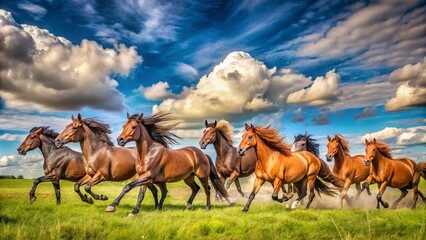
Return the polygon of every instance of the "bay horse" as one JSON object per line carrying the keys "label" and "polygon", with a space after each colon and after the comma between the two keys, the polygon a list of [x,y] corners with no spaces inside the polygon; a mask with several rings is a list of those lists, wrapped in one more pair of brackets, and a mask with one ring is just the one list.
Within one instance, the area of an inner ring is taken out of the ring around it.
{"label": "bay horse", "polygon": [[377,199],[377,204],[376,208],[380,210],[380,204],[385,208],[389,208],[389,204],[382,199],[383,194],[387,187],[398,188],[401,192],[400,197],[392,204],[391,208],[396,208],[398,204],[408,193],[407,189],[413,189],[413,201],[412,208],[416,208],[416,203],[419,195],[426,203],[426,199],[422,192],[417,188],[420,181],[420,176],[426,179],[424,172],[426,172],[426,165],[421,164],[419,167],[413,160],[407,158],[393,159],[390,149],[385,143],[379,142],[374,138],[372,142],[365,139],[366,150],[365,162],[365,166],[369,167],[369,171],[370,175],[367,180],[363,185],[377,183],[379,187],[379,192],[376,197]]}
{"label": "bay horse", "polygon": [[[110,126],[94,118],[88,119],[83,119],[79,113],[77,118],[71,116],[72,121],[56,138],[55,145],[60,148],[64,145],[70,142],[76,142],[80,143],[86,166],[86,176],[79,180],[74,186],[74,190],[80,195],[80,186],[86,184],[85,191],[91,195],[95,200],[109,200],[106,195],[93,193],[91,189],[94,185],[104,181],[122,181],[130,179],[136,175],[135,163],[137,156],[136,148],[131,148],[115,147],[109,136],[111,132]],[[158,205],[157,190],[154,185],[147,185],[154,197],[155,207]],[[92,199],[89,197],[88,203],[93,203]]]}
{"label": "bay horse", "polygon": [[[200,188],[194,180],[195,175],[199,179],[206,194],[206,211],[211,210],[210,193],[210,188],[208,182],[209,177],[213,184],[214,188],[232,204],[233,203],[225,188],[221,183],[212,161],[209,156],[205,155],[200,149],[191,146],[178,149],[170,149],[170,145],[177,143],[177,136],[170,131],[176,127],[178,123],[169,123],[176,120],[169,112],[159,112],[151,116],[143,117],[143,114],[135,114],[131,116],[127,114],[127,121],[124,125],[121,133],[117,139],[118,145],[123,146],[131,141],[135,141],[137,148],[137,161],[136,166],[138,177],[133,181],[125,186],[120,194],[110,205],[105,211],[110,212],[114,211],[124,195],[136,186],[143,186],[147,184],[157,184],[160,188],[162,192],[167,192],[166,182],[175,182],[183,180],[190,187],[192,191],[191,195],[186,204],[187,208],[191,210],[193,201]],[[144,197],[143,193],[138,196],[136,205],[131,215],[135,214],[139,212],[140,205]],[[162,206],[165,196],[163,195],[158,205]]]}
{"label": "bay horse", "polygon": [[[206,129],[203,131],[203,135],[199,142],[200,148],[205,150],[207,146],[212,143],[217,154],[216,159],[215,167],[222,183],[225,184],[226,178],[230,178],[226,184],[226,189],[229,189],[230,185],[234,182],[238,191],[242,197],[247,197],[242,190],[239,180],[240,177],[246,177],[251,175],[254,171],[256,161],[257,157],[254,149],[249,149],[244,156],[240,156],[237,152],[237,150],[233,145],[233,128],[231,124],[224,120],[217,121],[210,123],[205,119],[205,125]],[[216,198],[220,198],[217,191]]]}
{"label": "bay horse", "polygon": [[[349,153],[350,149],[349,145],[347,141],[343,136],[339,134],[335,134],[333,139],[329,136],[327,136],[328,142],[327,146],[328,150],[326,157],[327,161],[331,162],[334,157],[335,162],[333,169],[333,173],[337,175],[341,179],[344,181],[344,186],[340,193],[340,206],[343,207],[343,199],[345,199],[350,206],[351,204],[351,199],[347,196],[347,192],[351,184],[355,184],[357,191],[356,199],[358,198],[363,191],[361,187],[361,182],[365,181],[369,175],[369,168],[364,165],[365,156],[361,155],[357,155],[351,156]],[[372,195],[369,188],[368,185],[366,189],[368,195]]]}
{"label": "bay horse", "polygon": [[[61,204],[60,179],[76,182],[86,175],[84,162],[82,154],[66,147],[60,149],[56,148],[54,141],[58,134],[58,133],[46,126],[41,126],[32,128],[27,136],[17,149],[18,153],[21,155],[26,155],[26,153],[35,149],[39,148],[42,153],[44,159],[43,163],[43,167],[45,175],[35,179],[33,183],[33,186],[29,193],[29,200],[32,205],[36,200],[35,192],[38,185],[43,182],[52,182],[55,192],[57,205]],[[80,195],[82,201],[87,201],[87,197]]]}
{"label": "bay horse", "polygon": [[264,127],[245,124],[246,132],[243,134],[242,139],[238,147],[238,153],[243,156],[249,148],[254,148],[257,154],[258,158],[256,163],[255,172],[256,177],[253,189],[245,206],[242,211],[247,212],[253,200],[263,184],[267,181],[273,184],[274,191],[273,195],[277,196],[282,184],[293,183],[300,194],[296,200],[292,202],[291,208],[296,209],[297,205],[307,194],[304,186],[306,182],[309,190],[309,200],[306,209],[309,208],[315,196],[315,189],[320,193],[332,196],[335,195],[335,191],[323,183],[318,177],[322,178],[329,181],[340,181],[336,179],[322,165],[320,160],[312,153],[305,151],[294,153],[290,152],[290,146],[284,142],[284,138],[280,136],[277,129],[270,128],[270,126]]}

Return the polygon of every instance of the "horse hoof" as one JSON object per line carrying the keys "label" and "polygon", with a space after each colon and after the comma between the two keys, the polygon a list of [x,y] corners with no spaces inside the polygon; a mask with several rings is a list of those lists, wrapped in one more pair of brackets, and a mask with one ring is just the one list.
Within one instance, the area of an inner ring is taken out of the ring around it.
{"label": "horse hoof", "polygon": [[205,212],[209,212],[211,209],[211,207],[206,207],[205,210]]}
{"label": "horse hoof", "polygon": [[105,195],[100,195],[100,200],[108,200],[108,197]]}
{"label": "horse hoof", "polygon": [[193,208],[192,204],[188,203],[187,202],[186,207],[188,210],[193,210]]}
{"label": "horse hoof", "polygon": [[383,207],[385,208],[389,208],[389,204],[385,202],[383,202]]}
{"label": "horse hoof", "polygon": [[87,199],[87,203],[90,204],[94,204],[94,200],[92,198],[88,197]]}
{"label": "horse hoof", "polygon": [[115,212],[116,208],[113,206],[108,206],[105,211],[108,212]]}
{"label": "horse hoof", "polygon": [[33,204],[36,200],[36,196],[30,196],[30,200],[29,198],[30,202],[30,204]]}
{"label": "horse hoof", "polygon": [[249,212],[248,211],[248,209],[244,209],[240,212],[245,213]]}

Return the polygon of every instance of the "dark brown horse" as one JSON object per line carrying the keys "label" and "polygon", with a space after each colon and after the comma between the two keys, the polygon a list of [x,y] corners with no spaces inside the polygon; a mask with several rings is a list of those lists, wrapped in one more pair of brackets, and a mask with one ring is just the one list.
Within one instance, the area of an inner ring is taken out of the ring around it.
{"label": "dark brown horse", "polygon": [[264,128],[260,126],[255,127],[252,125],[245,125],[246,130],[238,147],[238,153],[243,156],[249,148],[255,148],[258,158],[256,164],[255,173],[256,177],[253,190],[242,212],[247,212],[252,201],[262,185],[267,181],[273,184],[274,191],[273,195],[277,196],[281,186],[285,183],[293,183],[300,194],[298,198],[290,205],[293,210],[297,205],[307,194],[304,186],[307,182],[309,193],[309,201],[306,208],[309,208],[315,195],[314,188],[320,193],[333,196],[335,192],[321,181],[318,176],[327,181],[336,183],[342,180],[334,177],[331,173],[327,166],[323,166],[321,162],[316,156],[309,152],[305,151],[294,153],[290,152],[290,146],[284,142],[284,138],[280,136],[278,130],[268,127]]}
{"label": "dark brown horse", "polygon": [[[29,198],[32,205],[36,200],[35,192],[39,183],[46,182],[52,182],[55,191],[57,204],[60,204],[61,200],[60,187],[60,179],[76,182],[86,175],[83,157],[81,153],[74,151],[67,147],[62,148],[60,149],[56,148],[54,141],[58,134],[47,126],[42,126],[40,127],[35,127],[31,129],[29,134],[21,144],[17,150],[20,155],[24,155],[28,152],[37,148],[39,148],[44,158],[43,167],[45,175],[34,180],[33,186],[29,193],[30,197]],[[84,202],[87,199],[82,196],[80,196]]]}
{"label": "dark brown horse", "polygon": [[[70,142],[79,142],[81,147],[86,164],[86,171],[87,175],[76,183],[75,187],[75,191],[81,195],[79,187],[86,183],[85,191],[91,195],[94,199],[101,200],[106,200],[109,198],[105,195],[94,194],[91,190],[93,186],[103,181],[122,181],[130,179],[136,175],[135,164],[137,155],[136,148],[130,148],[114,147],[108,135],[111,131],[109,125],[102,122],[96,119],[83,119],[79,113],[77,118],[71,116],[72,122],[66,126],[65,130],[57,136],[55,143],[58,148]],[[153,194],[156,207],[158,202],[157,197],[157,189],[152,185],[148,185]],[[89,201],[94,202],[89,197]]]}
{"label": "dark brown horse", "polygon": [[385,143],[377,142],[375,138],[372,142],[365,140],[366,149],[365,166],[369,166],[369,171],[370,175],[367,180],[363,185],[377,183],[379,187],[379,192],[377,195],[377,204],[376,208],[380,210],[380,202],[384,208],[388,208],[389,204],[382,199],[383,194],[387,187],[398,188],[401,192],[401,196],[392,204],[391,208],[396,208],[398,204],[408,193],[407,189],[413,189],[413,201],[412,208],[416,208],[416,203],[419,195],[425,202],[426,199],[422,192],[417,188],[420,181],[420,176],[426,179],[424,175],[422,175],[426,170],[426,166],[421,165],[419,166],[413,161],[407,158],[393,159],[389,148]]}
{"label": "dark brown horse", "polygon": [[[208,182],[209,176],[215,189],[231,203],[233,203],[223,185],[221,183],[214,167],[212,160],[200,150],[194,147],[187,147],[175,150],[169,149],[169,145],[176,143],[176,136],[169,131],[174,129],[177,124],[169,122],[176,120],[168,113],[161,112],[144,118],[142,114],[140,115],[136,114],[132,116],[127,114],[128,121],[124,124],[123,129],[117,140],[119,145],[123,146],[130,141],[135,141],[138,151],[137,164],[136,162],[138,176],[136,180],[126,185],[121,193],[106,210],[108,213],[114,211],[124,195],[136,186],[142,186],[148,184],[157,184],[163,192],[167,191],[165,182],[175,182],[183,180],[191,188],[192,193],[187,203],[187,208],[192,210],[192,203],[196,195],[200,188],[194,180],[195,175],[199,179],[204,189],[206,196],[206,210],[211,209],[210,194],[210,188]],[[138,198],[137,202],[132,214],[137,214],[144,196],[142,193]],[[159,204],[161,207],[165,197],[162,197]]]}
{"label": "dark brown horse", "polygon": [[[351,156],[349,153],[350,149],[347,141],[341,134],[336,134],[333,139],[329,136],[327,136],[329,142],[327,146],[328,150],[326,157],[329,162],[334,158],[335,161],[333,169],[333,173],[337,175],[341,179],[345,182],[340,194],[341,202],[341,208],[343,205],[343,199],[345,199],[350,206],[351,204],[350,198],[347,196],[347,192],[351,184],[355,184],[357,190],[357,194],[356,199],[362,193],[361,182],[365,181],[369,175],[369,168],[364,165],[365,156],[361,155],[357,155]],[[368,195],[371,195],[369,187],[367,186],[367,191]]]}
{"label": "dark brown horse", "polygon": [[[217,155],[215,167],[220,177],[222,184],[225,184],[226,178],[230,178],[226,184],[226,188],[229,189],[230,185],[234,182],[241,196],[246,197],[241,188],[239,180],[240,177],[246,177],[251,175],[254,171],[256,161],[257,157],[254,149],[249,149],[244,156],[240,156],[237,152],[237,150],[233,145],[233,127],[227,121],[223,120],[209,124],[206,119],[205,124],[206,129],[203,132],[203,136],[199,142],[200,148],[205,149],[208,144],[213,144]],[[216,197],[217,199],[219,197],[217,192]]]}

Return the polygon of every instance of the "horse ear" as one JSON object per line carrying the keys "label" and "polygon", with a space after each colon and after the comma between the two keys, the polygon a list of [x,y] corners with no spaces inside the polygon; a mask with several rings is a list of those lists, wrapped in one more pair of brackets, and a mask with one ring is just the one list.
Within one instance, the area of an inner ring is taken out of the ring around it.
{"label": "horse ear", "polygon": [[245,127],[246,131],[250,130],[250,126],[246,123],[245,122]]}
{"label": "horse ear", "polygon": [[330,136],[328,134],[327,137],[328,141],[331,141],[332,140]]}
{"label": "horse ear", "polygon": [[127,114],[127,119],[130,120],[131,115],[128,113]]}
{"label": "horse ear", "polygon": [[250,128],[253,129],[254,129],[254,128],[253,124],[250,124]]}
{"label": "horse ear", "polygon": [[208,128],[208,122],[209,121],[205,120],[205,127]]}
{"label": "horse ear", "polygon": [[368,143],[368,140],[366,138],[365,140],[365,144],[367,147]]}
{"label": "horse ear", "polygon": [[80,113],[78,113],[77,119],[80,121],[82,121],[82,117]]}
{"label": "horse ear", "polygon": [[377,143],[376,138],[373,139],[373,140],[374,145],[375,144]]}
{"label": "horse ear", "polygon": [[216,127],[217,125],[217,121],[215,120],[213,127]]}
{"label": "horse ear", "polygon": [[77,120],[72,114],[71,118],[73,122]]}
{"label": "horse ear", "polygon": [[305,131],[305,137],[307,137],[307,131]]}
{"label": "horse ear", "polygon": [[38,129],[34,131],[37,135],[41,134],[41,133],[43,129],[41,126],[39,129],[38,127]]}
{"label": "horse ear", "polygon": [[137,118],[138,123],[139,122],[142,122],[143,118],[143,113],[141,113]]}

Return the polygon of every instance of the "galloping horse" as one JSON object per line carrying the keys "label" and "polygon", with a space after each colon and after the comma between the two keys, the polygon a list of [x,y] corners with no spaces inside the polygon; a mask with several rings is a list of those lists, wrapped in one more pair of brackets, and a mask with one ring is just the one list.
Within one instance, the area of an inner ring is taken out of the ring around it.
{"label": "galloping horse", "polygon": [[277,196],[282,184],[287,183],[294,183],[300,194],[298,198],[290,205],[293,210],[297,205],[307,194],[304,186],[307,180],[309,192],[309,201],[306,208],[309,208],[315,196],[314,188],[320,193],[333,196],[335,192],[321,181],[317,176],[329,181],[340,181],[336,179],[322,165],[320,160],[316,156],[311,153],[306,151],[294,153],[290,152],[290,146],[284,142],[284,138],[280,136],[278,130],[265,127],[249,125],[245,124],[246,130],[238,147],[238,153],[243,156],[249,148],[255,148],[258,158],[256,163],[255,172],[256,178],[254,184],[253,190],[250,195],[248,201],[242,211],[247,213],[251,203],[265,181],[272,183],[274,189],[273,196]]}
{"label": "galloping horse", "polygon": [[[216,121],[213,123],[209,123],[205,119],[205,126],[207,128],[203,131],[203,135],[199,143],[201,149],[205,149],[209,143],[213,145],[217,154],[216,161],[216,170],[219,174],[222,184],[225,184],[226,178],[230,177],[226,185],[227,190],[234,181],[238,191],[242,197],[246,197],[241,188],[239,180],[240,177],[246,177],[251,175],[254,171],[257,156],[253,148],[249,150],[246,155],[242,156],[239,155],[236,148],[232,146],[233,142],[233,127],[225,120]],[[217,193],[215,198],[219,198],[218,193]]]}
{"label": "galloping horse", "polygon": [[[328,147],[328,151],[326,155],[326,159],[330,162],[334,156],[335,163],[333,169],[333,173],[337,175],[341,179],[345,182],[340,194],[341,202],[341,208],[343,205],[343,199],[345,199],[349,205],[351,205],[351,201],[347,194],[348,188],[349,190],[351,184],[355,184],[357,191],[357,199],[363,190],[361,187],[361,182],[365,181],[369,175],[369,168],[364,165],[364,160],[365,156],[361,155],[350,156],[349,153],[350,148],[348,143],[346,139],[340,134],[336,134],[333,139],[329,136],[327,136],[329,142],[327,146]],[[367,185],[367,191],[368,195],[371,195],[369,187]]]}
{"label": "galloping horse", "polygon": [[[117,139],[118,144],[122,146],[131,141],[136,141],[138,155],[136,164],[138,176],[137,179],[126,185],[120,194],[106,210],[108,212],[114,211],[124,195],[136,186],[141,186],[154,183],[158,185],[163,193],[167,191],[166,182],[175,182],[183,180],[191,188],[192,193],[187,203],[187,208],[192,210],[192,203],[196,195],[200,188],[193,179],[196,175],[203,187],[206,195],[206,210],[211,209],[210,194],[210,188],[208,182],[209,176],[215,189],[231,203],[233,203],[223,185],[221,183],[218,175],[215,170],[212,160],[200,150],[194,147],[187,147],[175,150],[169,149],[169,145],[177,143],[175,134],[169,132],[175,128],[177,124],[166,123],[175,120],[170,113],[160,112],[150,116],[146,117],[136,114],[132,116],[127,114],[128,121],[124,124],[122,132]],[[139,196],[135,207],[131,214],[137,214],[145,194],[141,193]],[[159,204],[161,207],[164,202],[165,194],[163,194]]]}
{"label": "galloping horse", "polygon": [[392,204],[391,208],[396,208],[398,204],[408,193],[407,189],[413,189],[413,201],[412,208],[416,208],[416,203],[419,195],[426,203],[426,199],[422,192],[417,188],[420,181],[420,176],[426,179],[426,177],[420,173],[426,172],[426,165],[419,166],[412,160],[407,158],[393,159],[389,148],[385,143],[377,142],[374,137],[374,140],[369,142],[366,138],[365,143],[366,147],[365,166],[369,166],[369,171],[370,175],[367,180],[363,185],[363,187],[369,184],[377,183],[379,187],[379,192],[377,195],[377,204],[376,208],[380,210],[380,202],[384,208],[388,208],[389,204],[382,199],[383,194],[387,187],[398,188],[401,192],[401,196]]}
{"label": "galloping horse", "polygon": [[[78,181],[86,175],[83,157],[81,153],[74,151],[67,147],[59,149],[55,147],[54,140],[58,134],[47,126],[43,126],[39,127],[33,127],[28,135],[18,148],[17,150],[20,155],[24,155],[29,151],[39,148],[44,158],[43,167],[45,175],[34,180],[33,186],[29,193],[30,197],[30,203],[33,204],[36,200],[35,193],[38,183],[51,181],[56,195],[56,203],[60,204],[61,200],[60,187],[60,179],[62,179],[74,182]],[[80,194],[80,196],[83,201],[87,200]]]}
{"label": "galloping horse", "polygon": [[[79,142],[81,147],[86,165],[86,176],[84,177],[75,184],[74,189],[81,196],[80,186],[86,184],[85,191],[91,195],[95,200],[106,200],[109,198],[105,195],[94,194],[91,190],[93,186],[103,181],[122,181],[130,179],[136,175],[135,164],[137,153],[135,148],[130,148],[114,147],[108,135],[111,131],[109,125],[93,118],[89,119],[83,119],[79,113],[77,119],[73,115],[71,118],[73,122],[66,126],[65,130],[56,137],[55,143],[58,148],[70,142]],[[154,197],[156,208],[158,203],[157,194],[157,189],[152,185],[148,185]],[[88,203],[94,203],[91,198],[84,195]]]}

